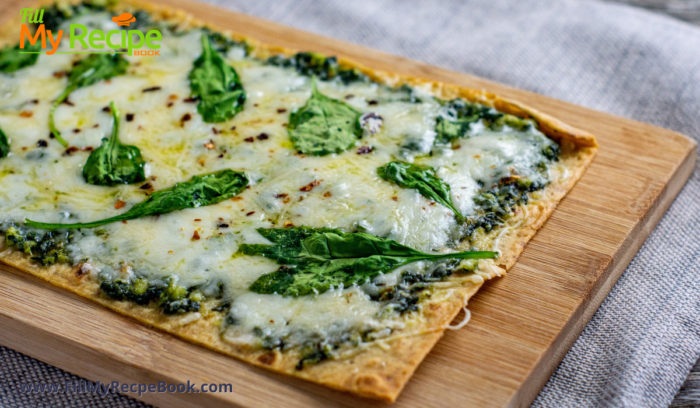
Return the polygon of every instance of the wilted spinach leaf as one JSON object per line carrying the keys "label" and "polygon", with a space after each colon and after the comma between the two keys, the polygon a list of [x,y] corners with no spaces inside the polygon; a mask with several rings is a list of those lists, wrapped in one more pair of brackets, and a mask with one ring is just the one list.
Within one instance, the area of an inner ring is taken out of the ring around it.
{"label": "wilted spinach leaf", "polygon": [[2,129],[0,129],[0,158],[6,157],[9,154],[10,150],[9,141],[6,135]]}
{"label": "wilted spinach leaf", "polygon": [[83,177],[88,184],[107,186],[113,186],[117,184],[130,184],[145,181],[144,169],[145,163],[140,151],[137,147],[120,143],[118,136],[119,129],[120,115],[113,102],[109,103],[114,120],[111,137],[102,139],[102,145],[90,154],[83,168]]}
{"label": "wilted spinach leaf", "polygon": [[273,259],[285,266],[274,272],[263,275],[250,286],[251,291],[263,294],[271,294],[275,293],[285,296],[300,296],[325,292],[332,287],[360,285],[377,276],[403,265],[422,260],[453,259],[488,259],[498,257],[498,252],[480,251],[471,251],[454,253],[432,254],[422,252],[389,239],[385,239],[363,233],[346,233],[332,229],[315,229],[307,227],[295,227],[287,229],[259,229],[258,231],[276,245],[242,244],[239,251],[247,255],[258,255]]}
{"label": "wilted spinach leaf", "polygon": [[125,73],[129,64],[120,54],[98,53],[100,54],[93,54],[82,60],[74,66],[68,78],[68,86],[64,91],[54,102],[50,111],[49,120],[49,129],[54,136],[63,146],[67,147],[68,143],[61,137],[60,132],[56,129],[54,121],[54,116],[56,108],[74,91],[79,88],[86,87],[102,80],[106,80]]}
{"label": "wilted spinach leaf", "polygon": [[234,40],[227,35],[217,32],[205,27],[201,31],[208,36],[212,46],[214,50],[220,53],[225,54],[234,48],[240,48],[244,50],[246,57],[253,48],[244,41],[238,41]]}
{"label": "wilted spinach leaf", "polygon": [[435,130],[437,134],[434,144],[448,144],[454,139],[467,136],[470,129],[471,124],[483,119],[485,126],[492,130],[499,130],[505,125],[517,130],[523,131],[530,127],[537,125],[534,121],[517,117],[513,115],[502,113],[491,107],[477,103],[471,103],[459,98],[448,101],[440,101],[443,105],[436,119],[436,123]]}
{"label": "wilted spinach leaf", "polygon": [[317,89],[315,80],[312,80],[312,95],[304,106],[292,113],[287,127],[290,138],[296,150],[306,154],[321,156],[333,153],[340,153],[353,146],[362,134],[362,129],[359,123],[360,112],[340,101],[328,97],[320,93]]}
{"label": "wilted spinach leaf", "polygon": [[272,65],[294,68],[299,74],[307,76],[314,76],[325,81],[339,79],[342,83],[347,84],[360,81],[364,82],[369,81],[368,77],[355,68],[345,68],[340,66],[334,56],[327,57],[322,54],[313,52],[301,52],[287,58],[281,55],[276,55],[269,58],[268,63]]}
{"label": "wilted spinach leaf", "polygon": [[377,169],[379,176],[388,181],[394,182],[403,188],[407,188],[416,189],[422,195],[437,202],[453,211],[458,221],[464,218],[452,203],[449,185],[445,183],[436,176],[434,169],[430,167],[400,162],[391,162]]}
{"label": "wilted spinach leaf", "polygon": [[34,65],[38,61],[39,54],[35,53],[20,53],[20,51],[29,52],[36,52],[42,50],[39,41],[34,45],[30,44],[23,49],[19,49],[19,44],[12,48],[6,47],[0,50],[0,72],[6,73],[10,73],[26,67]]}
{"label": "wilted spinach leaf", "polygon": [[135,219],[151,215],[163,214],[184,209],[213,205],[236,195],[248,185],[248,180],[245,174],[226,169],[213,173],[197,176],[186,182],[175,184],[173,187],[155,192],[143,202],[135,205],[123,214],[113,217],[93,222],[72,224],[50,223],[42,223],[29,220],[24,220],[27,226],[48,230],[64,229],[93,228],[115,222]]}
{"label": "wilted spinach leaf", "polygon": [[203,117],[204,121],[210,123],[222,122],[232,118],[243,109],[246,98],[246,94],[234,69],[224,61],[218,52],[213,49],[209,36],[203,34],[201,38],[203,51],[200,57],[194,61],[193,68],[189,75],[191,92],[193,97],[199,98],[198,111]]}

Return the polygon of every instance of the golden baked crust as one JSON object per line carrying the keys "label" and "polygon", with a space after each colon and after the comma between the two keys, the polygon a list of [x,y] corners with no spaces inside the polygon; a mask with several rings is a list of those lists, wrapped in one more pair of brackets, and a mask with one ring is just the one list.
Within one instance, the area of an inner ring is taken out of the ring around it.
{"label": "golden baked crust", "polygon": [[[468,89],[412,77],[377,71],[340,57],[339,61],[342,66],[357,68],[374,80],[393,85],[403,84],[429,86],[435,96],[443,98],[459,97],[491,106],[501,111],[537,121],[542,131],[562,145],[558,175],[537,197],[519,209],[507,223],[484,238],[484,242],[494,243],[502,255],[495,261],[480,261],[479,274],[450,280],[434,290],[432,296],[422,303],[423,310],[421,318],[389,337],[369,344],[341,358],[306,367],[300,371],[295,369],[300,357],[296,351],[285,352],[249,349],[235,346],[222,340],[218,326],[222,313],[208,312],[205,305],[202,319],[185,325],[181,316],[164,315],[157,307],[141,306],[129,301],[111,300],[100,293],[98,281],[80,273],[79,268],[62,265],[43,267],[29,260],[23,253],[5,247],[4,238],[0,242],[0,261],[39,277],[143,323],[171,333],[189,341],[262,367],[298,377],[333,388],[372,398],[393,402],[422,360],[442,336],[446,327],[487,279],[502,275],[512,267],[528,241],[544,223],[557,204],[576,183],[592,160],[597,149],[594,136],[520,103],[484,91]],[[114,8],[121,12],[136,8],[148,10],[157,19],[167,20],[184,28],[205,25],[183,12],[139,2],[124,1]],[[277,54],[294,54],[295,50],[261,44],[256,40],[211,27],[254,46],[253,55],[261,57]],[[10,44],[16,37],[17,18],[0,27],[0,44]]]}

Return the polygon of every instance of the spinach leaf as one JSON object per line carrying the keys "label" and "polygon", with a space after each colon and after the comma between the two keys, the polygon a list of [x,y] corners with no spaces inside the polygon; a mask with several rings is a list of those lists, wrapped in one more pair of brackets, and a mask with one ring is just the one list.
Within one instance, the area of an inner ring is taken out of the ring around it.
{"label": "spinach leaf", "polygon": [[0,158],[7,157],[10,152],[9,140],[8,139],[6,135],[2,129],[0,129]]}
{"label": "spinach leaf", "polygon": [[100,53],[98,54],[93,54],[82,60],[74,66],[68,78],[69,85],[64,91],[54,102],[50,111],[49,120],[49,129],[54,136],[63,146],[67,147],[68,143],[61,137],[60,132],[56,129],[54,121],[54,116],[56,108],[74,91],[79,88],[90,86],[102,80],[106,80],[119,75],[126,73],[128,61],[119,54]]}
{"label": "spinach leaf", "polygon": [[145,181],[144,168],[145,162],[139,149],[134,146],[121,144],[118,138],[120,115],[113,102],[109,102],[114,121],[110,139],[104,138],[100,147],[92,152],[88,158],[83,168],[83,177],[88,184],[107,186],[113,186],[117,184],[130,184]]}
{"label": "spinach leaf", "polygon": [[35,53],[20,53],[20,51],[31,52],[36,52],[42,50],[39,41],[34,45],[30,44],[23,49],[19,49],[19,44],[12,48],[6,47],[0,50],[0,72],[9,73],[34,65],[38,61],[39,54]]}
{"label": "spinach leaf", "polygon": [[94,222],[70,224],[52,223],[42,223],[29,220],[25,220],[26,225],[31,227],[48,230],[64,229],[93,228],[118,221],[131,220],[151,215],[163,214],[184,209],[201,207],[215,204],[239,194],[247,186],[249,181],[243,173],[226,169],[213,173],[197,176],[186,182],[175,184],[173,187],[155,192],[143,202],[135,205],[123,214]]}
{"label": "spinach leaf", "polygon": [[258,231],[276,245],[242,244],[238,251],[246,255],[258,255],[273,259],[284,266],[278,270],[261,276],[250,286],[250,290],[257,293],[268,294],[276,293],[285,296],[300,296],[326,292],[332,287],[360,285],[377,276],[407,264],[422,260],[455,259],[489,259],[498,257],[498,252],[480,251],[473,251],[439,254],[432,254],[421,252],[392,240],[378,237],[363,233],[346,233],[332,229],[315,229],[307,227],[295,227],[287,229],[259,229]]}
{"label": "spinach leaf", "polygon": [[290,138],[296,150],[306,154],[321,156],[333,153],[340,153],[353,146],[362,134],[362,129],[359,123],[360,112],[342,102],[323,95],[317,89],[315,79],[312,79],[312,95],[303,107],[292,113],[287,127]]}
{"label": "spinach leaf", "polygon": [[218,52],[214,50],[208,35],[203,34],[201,38],[203,51],[200,57],[194,61],[194,66],[189,75],[191,92],[193,97],[199,98],[198,111],[203,117],[204,121],[210,123],[222,122],[232,118],[243,109],[246,98],[246,94],[235,70],[227,64]]}
{"label": "spinach leaf", "polygon": [[464,218],[452,203],[449,185],[445,183],[436,176],[434,169],[430,167],[400,162],[391,162],[377,169],[379,176],[388,181],[394,182],[403,188],[407,188],[416,189],[422,195],[437,202],[453,211],[459,223]]}

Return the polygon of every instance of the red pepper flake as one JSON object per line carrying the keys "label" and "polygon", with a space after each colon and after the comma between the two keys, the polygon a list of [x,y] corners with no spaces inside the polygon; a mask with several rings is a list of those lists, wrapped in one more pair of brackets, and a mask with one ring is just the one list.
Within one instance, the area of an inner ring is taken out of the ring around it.
{"label": "red pepper flake", "polygon": [[103,113],[104,112],[111,113],[111,108],[110,106],[106,106],[102,108]]}
{"label": "red pepper flake", "polygon": [[396,196],[394,196],[390,198],[394,201],[398,201],[398,197]]}
{"label": "red pepper flake", "polygon": [[282,194],[277,194],[276,193],[275,198],[284,198],[288,197],[288,194],[286,193],[280,193]]}
{"label": "red pepper flake", "polygon": [[93,125],[93,128],[98,128],[99,126],[99,124],[97,123]]}
{"label": "red pepper flake", "polygon": [[182,101],[188,103],[193,103],[197,101],[197,98],[191,97],[189,97],[185,99]]}
{"label": "red pepper flake", "polygon": [[134,117],[134,114],[132,113],[127,113],[126,116],[126,121],[129,122],[133,121]]}
{"label": "red pepper flake", "polygon": [[332,194],[331,193],[327,191],[328,192],[326,192],[322,195],[327,198],[332,196]]}
{"label": "red pepper flake", "polygon": [[217,225],[217,228],[229,228],[229,224],[226,223],[222,223]]}
{"label": "red pepper flake", "polygon": [[290,221],[285,221],[284,224],[283,224],[285,228],[289,228],[294,227],[294,224]]}
{"label": "red pepper flake", "polygon": [[139,187],[139,188],[143,190],[153,190],[153,185],[152,187],[151,183],[146,183]]}
{"label": "red pepper flake", "polygon": [[38,104],[39,102],[39,100],[37,99],[34,99],[30,100],[26,103],[33,104]]}
{"label": "red pepper flake", "polygon": [[371,153],[373,151],[373,147],[369,146],[360,146],[357,151],[358,156],[359,155]]}
{"label": "red pepper flake", "polygon": [[76,133],[76,134],[81,132],[81,129],[77,128],[73,129],[73,132]]}
{"label": "red pepper flake", "polygon": [[120,209],[124,207],[127,204],[124,201],[120,200],[118,200],[115,204],[114,208],[116,209]]}
{"label": "red pepper flake", "polygon": [[244,141],[247,142],[252,143],[254,142],[254,138],[252,137],[247,137],[249,138],[245,138]]}
{"label": "red pepper flake", "polygon": [[150,92],[157,91],[163,89],[159,86],[154,86],[142,90],[142,92],[147,93],[145,92]]}
{"label": "red pepper flake", "polygon": [[307,185],[300,188],[300,191],[304,192],[308,192],[312,190],[312,189],[320,184],[320,182],[319,180],[315,180],[313,181]]}
{"label": "red pepper flake", "polygon": [[168,97],[168,99],[172,101],[177,100],[178,96],[175,94],[170,94]]}
{"label": "red pepper flake", "polygon": [[246,212],[246,216],[250,216],[254,214],[255,212],[256,211],[251,211],[247,213]]}
{"label": "red pepper flake", "polygon": [[67,72],[65,71],[56,71],[58,72],[54,72],[53,75],[56,78],[62,78],[66,76],[67,74]]}
{"label": "red pepper flake", "polygon": [[198,231],[195,230],[192,237],[192,241],[200,240],[200,236],[198,232]]}
{"label": "red pepper flake", "polygon": [[29,147],[23,146],[22,149],[24,151],[26,151],[28,148]]}
{"label": "red pepper flake", "polygon": [[205,148],[209,149],[210,150],[215,149],[215,145],[213,141],[214,140],[210,140],[210,141],[204,144]]}
{"label": "red pepper flake", "polygon": [[191,120],[192,117],[190,113],[187,113],[182,116],[180,121],[183,122],[185,122]]}
{"label": "red pepper flake", "polygon": [[63,154],[63,155],[67,156],[70,155],[75,152],[79,151],[78,147],[72,146],[68,148],[67,148]]}
{"label": "red pepper flake", "polygon": [[213,126],[212,131],[215,134],[219,134],[220,132],[219,130],[214,127]]}
{"label": "red pepper flake", "polygon": [[377,105],[378,103],[378,101],[374,100],[370,100],[368,103],[368,105]]}
{"label": "red pepper flake", "polygon": [[269,135],[265,133],[261,133],[261,134],[255,137],[259,140],[264,140],[269,139]]}
{"label": "red pepper flake", "polygon": [[235,196],[230,199],[233,201],[239,201],[243,199],[243,197],[239,196]]}
{"label": "red pepper flake", "polygon": [[124,224],[128,224],[128,221],[127,220],[123,220],[122,223]]}
{"label": "red pepper flake", "polygon": [[172,102],[168,102],[166,106],[169,108],[173,106],[175,104]]}
{"label": "red pepper flake", "polygon": [[199,222],[202,220],[200,219],[194,219],[195,222]]}
{"label": "red pepper flake", "polygon": [[29,118],[33,116],[33,112],[31,111],[23,111],[19,113],[20,117]]}
{"label": "red pepper flake", "polygon": [[277,111],[279,113],[284,113],[288,110],[284,108],[278,108]]}
{"label": "red pepper flake", "polygon": [[93,150],[94,148],[91,146],[87,146],[83,148],[82,147],[82,151],[84,151],[88,152]]}

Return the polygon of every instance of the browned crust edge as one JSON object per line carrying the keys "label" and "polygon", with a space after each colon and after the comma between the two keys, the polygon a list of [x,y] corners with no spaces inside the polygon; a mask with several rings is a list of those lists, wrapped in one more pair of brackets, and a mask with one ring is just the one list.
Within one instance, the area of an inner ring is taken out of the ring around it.
{"label": "browned crust edge", "polygon": [[[371,345],[363,351],[347,359],[327,361],[300,371],[295,370],[298,354],[243,349],[224,342],[219,335],[218,321],[221,315],[213,312],[192,324],[180,325],[181,317],[165,316],[157,309],[109,299],[101,295],[98,282],[76,275],[76,268],[59,265],[43,268],[31,262],[20,252],[6,249],[4,238],[0,244],[0,257],[3,262],[96,302],[115,311],[194,343],[253,364],[340,390],[389,402],[394,402],[417,367],[444,333],[445,327],[457,315],[468,299],[477,292],[482,284],[464,282],[460,287],[436,290],[432,299],[445,297],[440,303],[428,301],[423,304],[425,320],[415,327],[405,329],[386,341]],[[497,246],[503,253],[496,263],[486,262],[482,265],[487,279],[499,276],[512,267],[529,240],[544,223],[559,202],[576,183],[595,156],[597,146],[594,135],[572,127],[550,116],[516,101],[503,98],[485,91],[469,89],[418,78],[377,71],[344,58],[339,58],[340,65],[357,68],[374,80],[392,85],[428,86],[434,95],[443,98],[461,97],[488,105],[507,113],[536,120],[543,132],[562,145],[562,168],[569,172],[566,177],[547,186],[539,199],[533,201],[522,211],[505,225]],[[186,27],[196,27],[206,25],[182,11],[135,1],[121,1],[124,6],[145,9],[161,19],[166,19]],[[254,39],[210,26],[211,28],[247,42],[255,47],[254,55],[261,57],[277,54],[294,54],[296,50],[263,44]],[[20,19],[15,18],[0,27],[0,43],[11,43]]]}

